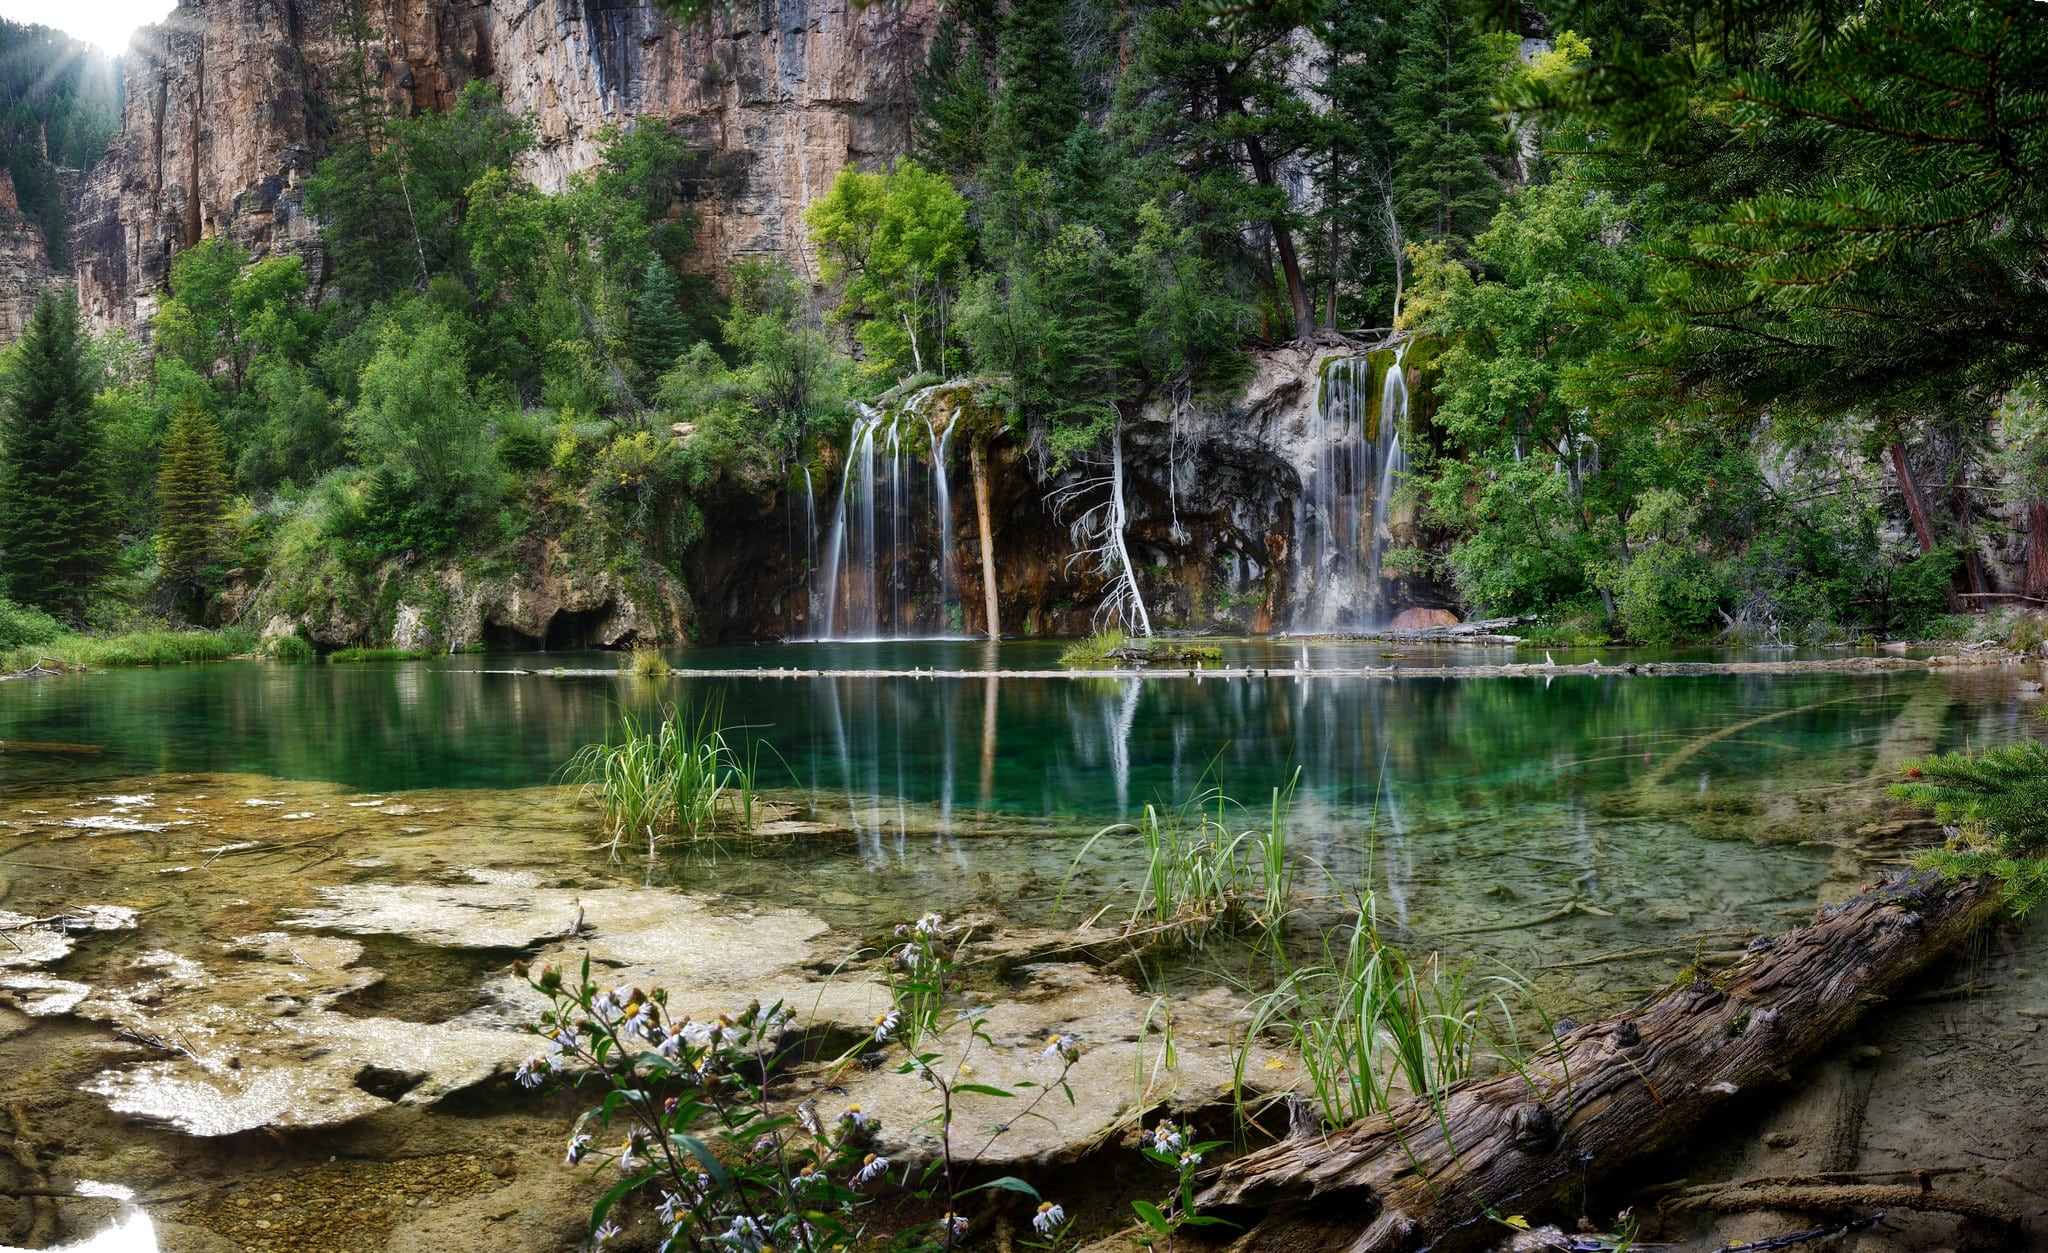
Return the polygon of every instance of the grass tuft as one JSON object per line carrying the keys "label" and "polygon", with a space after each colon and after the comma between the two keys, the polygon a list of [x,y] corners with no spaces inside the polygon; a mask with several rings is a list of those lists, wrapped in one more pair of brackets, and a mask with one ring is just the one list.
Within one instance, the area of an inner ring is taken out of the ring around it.
{"label": "grass tuft", "polygon": [[1113,663],[1108,653],[1127,646],[1129,638],[1125,632],[1113,630],[1097,633],[1070,645],[1060,654],[1059,663],[1063,666],[1081,668],[1105,667]]}
{"label": "grass tuft", "polygon": [[1132,840],[1145,857],[1145,869],[1127,926],[1128,931],[1199,944],[1212,932],[1257,929],[1276,936],[1283,930],[1292,907],[1295,863],[1287,848],[1286,822],[1299,776],[1298,769],[1285,786],[1274,788],[1262,822],[1246,817],[1246,811],[1216,786],[1207,787],[1173,808],[1147,804],[1139,821],[1105,828],[1085,843],[1068,871],[1068,884],[1081,861],[1106,837]]}
{"label": "grass tuft", "polygon": [[756,786],[759,744],[743,755],[733,747],[721,722],[722,703],[714,699],[693,711],[688,705],[669,707],[655,725],[644,725],[629,714],[622,715],[618,737],[582,748],[565,767],[565,774],[598,802],[614,860],[625,846],[645,841],[650,857],[665,843],[680,839],[695,844],[723,831],[751,832],[758,827],[760,811]]}
{"label": "grass tuft", "polygon": [[670,676],[671,668],[661,650],[651,647],[635,647],[632,651],[626,668],[633,676],[649,679],[662,679]]}
{"label": "grass tuft", "polygon": [[436,654],[424,650],[414,649],[353,647],[337,650],[327,655],[326,660],[331,664],[350,664],[411,661],[421,660]]}
{"label": "grass tuft", "polygon": [[1279,1036],[1300,1056],[1316,1106],[1325,1124],[1336,1128],[1387,1109],[1410,1093],[1435,1102],[1454,1084],[1470,1075],[1483,1055],[1519,1068],[1520,1036],[1510,998],[1527,1001],[1526,992],[1514,980],[1497,977],[1475,981],[1468,963],[1448,964],[1435,953],[1416,959],[1384,937],[1377,925],[1373,899],[1368,892],[1361,901],[1341,951],[1334,951],[1326,938],[1323,962],[1287,970],[1275,989],[1254,1003],[1251,1024],[1236,1060],[1235,1083],[1241,1105],[1251,1043],[1263,1036]]}
{"label": "grass tuft", "polygon": [[253,633],[242,627],[230,627],[219,630],[147,631],[108,636],[94,636],[64,633],[44,643],[23,645],[0,654],[0,672],[17,672],[41,664],[47,666],[102,668],[149,666],[223,660],[252,652],[255,644]]}

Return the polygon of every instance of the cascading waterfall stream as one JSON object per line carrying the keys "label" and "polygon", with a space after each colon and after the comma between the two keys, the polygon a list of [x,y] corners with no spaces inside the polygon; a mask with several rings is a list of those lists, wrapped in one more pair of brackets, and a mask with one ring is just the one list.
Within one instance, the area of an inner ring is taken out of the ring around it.
{"label": "cascading waterfall stream", "polygon": [[1382,569],[1385,552],[1391,537],[1389,510],[1399,481],[1407,471],[1407,460],[1400,436],[1408,417],[1408,390],[1403,363],[1406,344],[1397,347],[1394,360],[1386,372],[1380,400],[1377,455],[1380,471],[1373,499],[1368,541],[1368,562],[1366,580],[1370,624],[1382,625],[1392,616]]}
{"label": "cascading waterfall stream", "polygon": [[[936,387],[919,391],[896,413],[861,405],[851,431],[839,493],[822,556],[823,596],[813,596],[817,640],[943,638],[956,633],[953,624],[958,615],[948,459],[956,415],[941,423],[931,414]],[[915,448],[919,431],[926,436],[925,449]],[[936,564],[935,587],[926,565]],[[932,542],[936,542],[936,563],[930,563]]]}
{"label": "cascading waterfall stream", "polygon": [[1309,434],[1316,456],[1305,489],[1297,541],[1304,591],[1293,616],[1294,629],[1318,632],[1364,629],[1384,623],[1392,608],[1382,576],[1382,563],[1391,534],[1389,507],[1407,463],[1400,436],[1408,415],[1408,392],[1403,365],[1406,344],[1397,347],[1385,373],[1375,407],[1371,383],[1376,366],[1370,353],[1331,359],[1324,365]]}

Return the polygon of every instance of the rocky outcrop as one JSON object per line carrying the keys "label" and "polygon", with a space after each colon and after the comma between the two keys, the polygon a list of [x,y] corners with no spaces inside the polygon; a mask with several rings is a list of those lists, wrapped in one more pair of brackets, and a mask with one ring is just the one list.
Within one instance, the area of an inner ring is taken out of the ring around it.
{"label": "rocky outcrop", "polygon": [[21,212],[11,175],[0,168],[0,344],[11,343],[22,335],[36,304],[46,290],[60,281],[62,276],[52,267],[41,228]]}
{"label": "rocky outcrop", "polygon": [[[857,8],[848,0],[757,0],[685,32],[644,0],[372,0],[361,8],[375,32],[368,64],[395,110],[443,108],[464,85],[478,79],[497,84],[510,108],[532,114],[541,139],[528,175],[549,190],[596,162],[601,130],[646,116],[672,119],[702,155],[689,193],[701,224],[697,257],[709,273],[747,255],[773,254],[808,267],[800,213],[849,161],[875,165],[906,149],[914,106],[913,80],[934,21],[931,0]],[[341,22],[348,0],[188,0],[161,25],[139,32],[127,58],[122,135],[83,182],[73,220],[73,250],[84,308],[101,323],[147,321],[176,251],[213,235],[226,236],[259,256],[297,251],[319,272],[317,228],[303,209],[303,180],[327,149],[332,105],[352,45]]]}
{"label": "rocky outcrop", "polygon": [[390,563],[362,579],[339,577],[329,568],[282,572],[239,596],[227,596],[230,616],[257,628],[262,641],[296,634],[323,650],[370,645],[433,652],[476,650],[546,651],[682,644],[691,637],[692,610],[688,593],[661,567],[645,560],[614,566],[576,558],[551,541],[537,551],[491,561],[483,569],[457,564],[422,568]]}

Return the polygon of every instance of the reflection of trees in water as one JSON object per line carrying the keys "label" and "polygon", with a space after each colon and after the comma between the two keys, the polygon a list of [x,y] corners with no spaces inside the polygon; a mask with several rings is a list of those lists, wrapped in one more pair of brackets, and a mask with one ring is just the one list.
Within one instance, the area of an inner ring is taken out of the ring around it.
{"label": "reflection of trees in water", "polygon": [[[437,665],[226,665],[115,673],[0,690],[0,734],[107,745],[93,771],[216,769],[330,780],[373,791],[428,786],[515,786],[546,782],[579,746],[605,737],[623,708],[649,718],[659,703],[724,695],[726,717],[776,749],[761,757],[766,784],[794,784],[821,805],[848,807],[875,857],[905,855],[893,838],[911,827],[985,826],[976,810],[1089,824],[1118,820],[1149,801],[1178,802],[1212,780],[1252,806],[1301,767],[1296,828],[1305,852],[1340,863],[1375,835],[1384,860],[1419,827],[1487,816],[1513,827],[1529,805],[1577,804],[1583,814],[1673,819],[1768,792],[1865,777],[1909,702],[1925,714],[1911,727],[1913,743],[2005,740],[2026,711],[2009,698],[1929,698],[1961,680],[1938,677],[1740,676],[1382,680],[1003,680],[828,678],[675,683],[483,673]],[[1657,763],[1748,718],[1811,705],[1692,751],[1681,788],[1644,785]],[[1713,784],[1703,801],[1695,781],[1704,770]]]}

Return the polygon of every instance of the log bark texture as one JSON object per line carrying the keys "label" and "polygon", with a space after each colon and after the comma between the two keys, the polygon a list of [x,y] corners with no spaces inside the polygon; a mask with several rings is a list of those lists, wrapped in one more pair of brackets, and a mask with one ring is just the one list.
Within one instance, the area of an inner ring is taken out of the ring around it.
{"label": "log bark texture", "polygon": [[1234,1246],[1240,1249],[1326,1248],[1365,1253],[1424,1250],[1439,1253],[1477,1248],[1509,1235],[1499,1216],[1540,1213],[1569,1191],[1686,1132],[1749,1089],[1777,1083],[1903,981],[1971,934],[1995,913],[2001,897],[1995,885],[1974,879],[1948,884],[1926,872],[1892,877],[1870,893],[1823,912],[1815,923],[1756,943],[1735,967],[1654,996],[1625,1013],[1571,1030],[1525,1069],[1460,1083],[1433,1102],[1419,1098],[1326,1136],[1288,1139],[1228,1163],[1197,1199],[1204,1211],[1267,1211]]}

